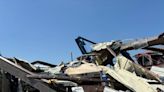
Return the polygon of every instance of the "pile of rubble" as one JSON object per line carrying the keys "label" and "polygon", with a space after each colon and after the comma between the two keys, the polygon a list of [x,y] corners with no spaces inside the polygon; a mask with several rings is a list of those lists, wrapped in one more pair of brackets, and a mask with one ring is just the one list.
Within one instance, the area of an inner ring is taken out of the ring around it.
{"label": "pile of rubble", "polygon": [[[164,92],[164,51],[163,47],[164,43],[164,33],[158,36],[149,38],[139,39],[128,42],[126,42],[119,40],[109,42],[97,43],[91,41],[82,37],[78,37],[76,40],[78,46],[83,55],[79,57],[75,60],[67,63],[63,63],[56,65],[51,64],[41,61],[36,61],[29,64],[27,61],[15,58],[8,58],[0,55],[0,70],[1,68],[0,80],[1,92]],[[146,51],[143,53],[138,53],[133,57],[127,52],[131,50],[135,50],[139,49]],[[93,44],[90,51],[87,51],[85,48],[86,42]]]}

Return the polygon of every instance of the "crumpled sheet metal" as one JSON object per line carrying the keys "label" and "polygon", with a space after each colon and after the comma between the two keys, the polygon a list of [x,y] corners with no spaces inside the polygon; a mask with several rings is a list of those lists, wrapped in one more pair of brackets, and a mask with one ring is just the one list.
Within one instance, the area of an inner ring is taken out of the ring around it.
{"label": "crumpled sheet metal", "polygon": [[[134,69],[138,69],[138,72],[140,73],[144,73],[146,72],[143,68],[141,69],[138,68],[142,68],[140,67],[136,68],[136,67],[133,62],[128,59],[125,57],[121,55],[120,55],[118,56],[117,56],[116,60],[117,60],[114,70],[108,67],[104,66],[98,66],[92,63],[87,63],[87,62],[80,64],[82,65],[72,67],[70,66],[65,70],[65,74],[72,75],[81,74],[90,73],[99,72],[103,70],[104,71],[113,78],[131,90],[135,92],[156,92],[156,90],[149,84],[144,80],[141,78],[130,72],[132,72],[136,70]],[[61,67],[58,69],[60,70],[56,69],[59,71],[60,71]],[[54,73],[56,73],[56,70],[55,72],[51,71]],[[156,78],[155,76],[154,80]],[[73,66],[73,63],[72,64]]]}
{"label": "crumpled sheet metal", "polygon": [[105,66],[100,66],[103,70],[104,71],[109,75],[119,82],[121,83],[132,91],[137,92],[155,92],[157,91],[153,89],[147,82],[143,80],[139,77],[134,74],[127,71],[123,69],[113,70]]}
{"label": "crumpled sheet metal", "polygon": [[65,66],[63,65],[59,65],[61,66],[57,66],[53,68],[49,68],[46,70],[44,71],[52,74],[61,74],[61,69]]}
{"label": "crumpled sheet metal", "polygon": [[98,43],[92,46],[92,49],[95,51],[99,51],[103,49],[106,49],[108,45],[109,46],[113,44],[112,43],[115,41],[110,41],[112,42],[108,42]]}
{"label": "crumpled sheet metal", "polygon": [[98,74],[101,70],[101,68],[97,67],[95,64],[91,63],[87,63],[83,64],[79,65],[81,66],[75,67],[70,67],[65,70],[65,74],[72,75],[84,74],[89,73],[93,73],[98,72]]}
{"label": "crumpled sheet metal", "polygon": [[132,61],[121,55],[118,55],[116,58],[117,61],[115,65],[115,69],[119,70],[117,69],[123,69],[128,71],[132,73],[135,72],[138,76],[142,76],[143,75],[147,77],[145,78],[156,80],[160,82],[161,82],[161,81],[158,76],[154,73],[146,69],[139,65],[132,62]]}
{"label": "crumpled sheet metal", "polygon": [[114,66],[115,69],[122,69],[132,72],[134,72],[134,69],[133,62],[128,59],[125,57],[121,55],[118,55],[116,58],[116,64]]}
{"label": "crumpled sheet metal", "polygon": [[[81,65],[82,67],[70,68],[71,71],[68,72],[67,70],[67,73],[72,74],[82,74],[88,72],[88,70],[86,70],[86,68],[89,69],[90,72],[92,72],[98,69],[102,70],[108,74],[110,76],[122,84],[128,88],[132,91],[137,92],[155,92],[157,91],[150,86],[152,85],[150,85],[145,81],[141,78],[130,72],[124,69],[116,69],[114,70],[108,67],[104,66],[97,66],[91,63],[86,63]],[[94,65],[94,69],[93,67]]]}

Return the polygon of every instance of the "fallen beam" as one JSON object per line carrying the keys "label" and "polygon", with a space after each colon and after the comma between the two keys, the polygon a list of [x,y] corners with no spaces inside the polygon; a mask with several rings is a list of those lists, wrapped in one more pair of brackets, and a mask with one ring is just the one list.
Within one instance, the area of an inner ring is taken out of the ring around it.
{"label": "fallen beam", "polygon": [[94,78],[81,77],[77,77],[65,76],[59,76],[45,75],[27,75],[28,78],[39,79],[52,79],[65,80],[79,82],[77,81],[84,82],[110,82],[108,81],[104,81],[100,79]]}
{"label": "fallen beam", "polygon": [[19,79],[20,79],[33,87],[37,89],[41,92],[56,92],[55,90],[51,88],[45,83],[41,80],[35,79],[31,79],[25,76],[28,75],[33,75],[35,74],[31,72],[12,62],[8,60],[3,57],[0,56],[0,69],[4,70],[4,71],[9,73]]}

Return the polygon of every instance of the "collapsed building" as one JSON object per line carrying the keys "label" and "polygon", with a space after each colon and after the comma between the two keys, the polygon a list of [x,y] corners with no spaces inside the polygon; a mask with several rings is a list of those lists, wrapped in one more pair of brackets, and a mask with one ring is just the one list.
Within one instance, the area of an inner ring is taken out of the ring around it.
{"label": "collapsed building", "polygon": [[[153,37],[134,40],[129,42],[125,42],[120,40],[113,41],[100,43],[96,43],[82,37],[78,37],[76,40],[77,45],[82,53],[76,60],[66,63],[62,63],[58,65],[51,64],[41,61],[37,61],[30,63],[27,61],[16,58],[11,58],[0,56],[0,67],[1,71],[0,76],[0,92],[164,92],[164,50],[162,46],[164,45],[164,32],[158,36]],[[145,53],[138,53],[133,57],[137,58],[135,60],[128,51],[137,49],[145,50]],[[85,47],[86,42],[93,44],[90,51],[87,51]]]}

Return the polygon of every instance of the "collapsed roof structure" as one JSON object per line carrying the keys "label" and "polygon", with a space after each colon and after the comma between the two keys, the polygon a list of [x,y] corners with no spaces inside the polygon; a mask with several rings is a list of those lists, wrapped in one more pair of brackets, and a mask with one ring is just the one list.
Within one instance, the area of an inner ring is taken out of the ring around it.
{"label": "collapsed roof structure", "polygon": [[[125,42],[120,40],[113,41],[100,43],[96,43],[82,37],[79,37],[75,40],[78,46],[83,55],[82,55],[75,60],[67,63],[63,63],[56,65],[51,64],[41,61],[36,61],[32,63],[28,63],[27,61],[15,58],[11,58],[0,56],[0,67],[1,71],[0,76],[0,92],[164,92],[164,49],[160,46],[164,46],[164,32],[158,36],[134,40],[129,42]],[[137,53],[135,56],[135,60],[128,51],[137,49],[143,49],[149,52],[141,53]],[[85,43],[88,42],[93,44],[90,52],[85,49]]]}

